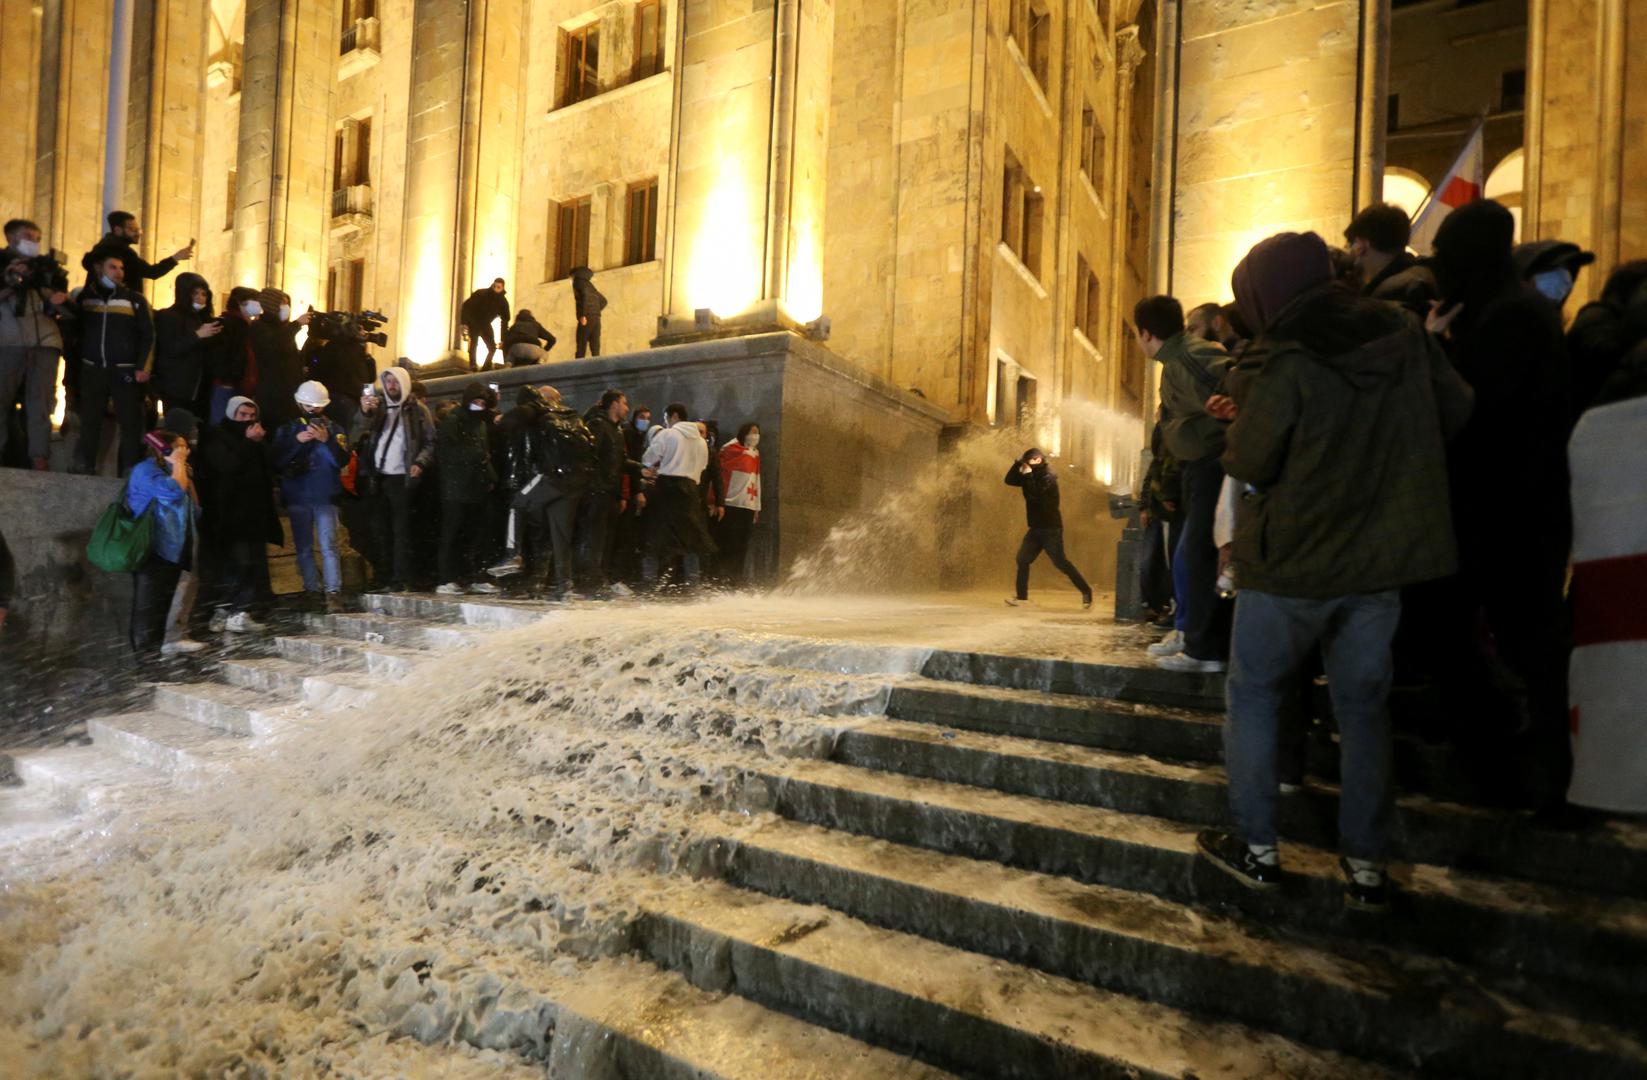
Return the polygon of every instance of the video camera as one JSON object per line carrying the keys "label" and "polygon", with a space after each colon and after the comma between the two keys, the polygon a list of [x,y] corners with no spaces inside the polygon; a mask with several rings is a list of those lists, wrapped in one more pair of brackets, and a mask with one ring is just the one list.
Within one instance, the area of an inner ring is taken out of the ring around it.
{"label": "video camera", "polygon": [[4,272],[6,286],[15,289],[44,289],[56,292],[67,290],[69,282],[68,274],[61,261],[60,253],[54,251],[49,254],[42,254],[18,260],[25,265],[20,271],[14,272],[10,263],[6,266]]}
{"label": "video camera", "polygon": [[311,336],[329,341],[340,342],[353,342],[387,347],[388,336],[379,329],[388,322],[388,317],[378,312],[367,310],[356,313],[342,312],[315,312],[311,308],[309,330]]}

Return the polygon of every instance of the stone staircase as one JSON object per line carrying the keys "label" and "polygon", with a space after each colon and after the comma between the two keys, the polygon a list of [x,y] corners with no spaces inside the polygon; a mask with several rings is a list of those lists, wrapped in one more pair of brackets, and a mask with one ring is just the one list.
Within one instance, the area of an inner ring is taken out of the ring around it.
{"label": "stone staircase", "polygon": [[[892,676],[885,717],[843,719],[828,760],[765,757],[747,773],[739,797],[755,818],[704,827],[683,864],[701,876],[692,887],[648,900],[627,934],[632,967],[589,984],[563,974],[514,987],[563,1030],[592,1026],[609,1042],[619,1075],[633,1077],[1278,1077],[1647,1077],[1647,828],[1614,822],[1571,834],[1535,828],[1525,817],[1468,805],[1435,748],[1402,740],[1396,850],[1397,910],[1384,918],[1345,910],[1332,846],[1336,808],[1331,743],[1314,748],[1311,782],[1283,805],[1287,887],[1279,897],[1251,894],[1195,857],[1195,831],[1225,821],[1218,680],[1171,676],[1156,669],[935,651],[917,676]],[[222,659],[209,681],[158,686],[149,710],[91,721],[91,745],[17,754],[16,777],[79,809],[189,777],[288,724],[305,722],[294,705],[367,706],[376,684],[413,677],[422,657],[475,643],[491,628],[531,624],[549,609],[532,603],[372,595],[361,614],[308,616],[300,632],[274,634],[265,654]]]}

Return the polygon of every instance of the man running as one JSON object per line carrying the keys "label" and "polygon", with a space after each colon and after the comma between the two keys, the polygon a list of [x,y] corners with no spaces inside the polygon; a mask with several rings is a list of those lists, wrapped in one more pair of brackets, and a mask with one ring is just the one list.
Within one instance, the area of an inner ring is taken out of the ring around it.
{"label": "man running", "polygon": [[1017,570],[1015,596],[1006,600],[1007,605],[1016,606],[1027,603],[1030,566],[1043,550],[1081,593],[1083,609],[1091,609],[1092,591],[1080,572],[1065,556],[1059,492],[1056,476],[1050,470],[1044,454],[1038,448],[1030,448],[1008,468],[1004,483],[1021,489],[1025,502],[1028,528],[1016,557]]}

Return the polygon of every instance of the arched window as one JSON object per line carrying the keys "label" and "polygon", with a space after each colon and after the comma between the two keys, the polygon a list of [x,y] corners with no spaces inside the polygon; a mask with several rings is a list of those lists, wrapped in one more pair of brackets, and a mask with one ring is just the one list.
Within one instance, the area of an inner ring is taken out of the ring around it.
{"label": "arched window", "polygon": [[1399,206],[1407,212],[1410,217],[1415,214],[1429,194],[1432,187],[1422,175],[1412,170],[1398,166],[1386,166],[1383,177],[1382,201]]}
{"label": "arched window", "polygon": [[1525,161],[1524,148],[1517,148],[1505,156],[1486,178],[1482,196],[1497,201],[1509,209],[1515,221],[1517,242],[1521,241]]}

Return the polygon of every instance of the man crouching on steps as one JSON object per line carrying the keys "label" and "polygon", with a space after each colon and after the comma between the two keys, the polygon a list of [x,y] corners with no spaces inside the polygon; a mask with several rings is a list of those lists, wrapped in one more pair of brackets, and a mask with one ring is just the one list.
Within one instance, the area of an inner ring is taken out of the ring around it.
{"label": "man crouching on steps", "polygon": [[1242,369],[1257,373],[1230,385],[1235,401],[1215,397],[1207,405],[1234,417],[1222,461],[1227,475],[1244,484],[1233,544],[1238,582],[1223,738],[1235,835],[1208,830],[1197,837],[1201,854],[1247,887],[1271,891],[1281,884],[1277,839],[1278,719],[1305,657],[1320,643],[1340,736],[1341,776],[1339,833],[1347,905],[1380,912],[1389,906],[1384,860],[1392,811],[1391,732],[1386,708],[1392,673],[1391,649],[1403,586],[1449,575],[1456,565],[1443,440],[1461,427],[1471,410],[1471,391],[1418,320],[1395,306],[1336,287],[1326,243],[1314,233],[1283,233],[1257,244],[1234,270],[1232,286],[1241,314],[1258,335],[1243,355]]}
{"label": "man crouching on steps", "polygon": [[1056,475],[1052,473],[1044,455],[1039,449],[1030,448],[1008,468],[1004,483],[1021,489],[1025,502],[1028,528],[1016,557],[1016,595],[1005,602],[1015,607],[1027,602],[1030,566],[1043,550],[1055,565],[1081,593],[1083,609],[1090,609],[1093,592],[1079,571],[1067,558],[1064,551],[1060,498]]}

